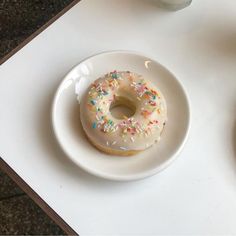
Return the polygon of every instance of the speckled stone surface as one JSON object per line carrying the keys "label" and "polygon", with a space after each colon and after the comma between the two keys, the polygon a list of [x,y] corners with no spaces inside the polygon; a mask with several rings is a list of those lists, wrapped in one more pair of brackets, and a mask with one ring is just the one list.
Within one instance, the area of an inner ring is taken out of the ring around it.
{"label": "speckled stone surface", "polygon": [[[0,171],[0,235],[4,235],[8,234],[15,235],[57,235],[65,234],[30,198],[20,189],[17,186],[7,175]],[[0,0],[0,59],[6,55],[20,43],[28,37],[66,6],[74,0]]]}
{"label": "speckled stone surface", "polygon": [[19,188],[18,187],[15,183],[15,182],[10,179],[7,175],[0,171],[0,201],[4,199],[10,198],[11,197],[15,197],[13,196],[24,194],[24,192]]}
{"label": "speckled stone surface", "polygon": [[0,58],[7,54],[21,42],[44,24],[56,14],[62,10],[66,6],[74,0],[0,0]]}
{"label": "speckled stone surface", "polygon": [[60,235],[64,233],[56,224],[45,215],[43,211],[26,195],[22,195],[24,196],[20,196],[0,201],[0,234],[2,235],[6,234],[31,235]]}
{"label": "speckled stone surface", "polygon": [[65,234],[62,229],[58,226],[37,206],[17,185],[4,173],[0,170],[0,235],[23,235],[63,235]]}

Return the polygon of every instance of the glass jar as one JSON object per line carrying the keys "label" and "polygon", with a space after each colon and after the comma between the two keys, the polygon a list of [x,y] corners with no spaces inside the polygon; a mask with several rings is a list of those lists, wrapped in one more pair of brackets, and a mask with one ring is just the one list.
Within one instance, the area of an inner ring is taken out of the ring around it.
{"label": "glass jar", "polygon": [[184,8],[190,5],[192,1],[193,0],[158,0],[159,5],[163,8],[176,11],[177,10],[179,10]]}

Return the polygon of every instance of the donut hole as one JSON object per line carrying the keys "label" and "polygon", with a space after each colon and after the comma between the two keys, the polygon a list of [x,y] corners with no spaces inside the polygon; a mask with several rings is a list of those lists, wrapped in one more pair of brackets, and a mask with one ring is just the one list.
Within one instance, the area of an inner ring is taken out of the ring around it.
{"label": "donut hole", "polygon": [[128,99],[124,97],[117,96],[110,106],[110,109],[109,109],[112,116],[117,119],[123,119],[127,117],[131,117],[135,114],[136,110],[136,107],[134,103]]}

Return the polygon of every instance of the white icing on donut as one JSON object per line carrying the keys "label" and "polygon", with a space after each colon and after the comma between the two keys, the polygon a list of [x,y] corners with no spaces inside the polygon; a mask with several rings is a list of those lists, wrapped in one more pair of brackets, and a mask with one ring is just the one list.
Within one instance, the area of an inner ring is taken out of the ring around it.
{"label": "white icing on donut", "polygon": [[[96,80],[89,88],[86,94],[82,99],[80,109],[81,119],[82,125],[87,135],[92,142],[101,146],[116,150],[143,150],[149,147],[159,140],[167,118],[167,111],[165,99],[159,89],[156,88],[152,83],[141,76],[130,72],[118,72],[114,71]],[[118,97],[127,99],[128,103],[136,108],[136,110],[133,116],[129,118],[119,119],[113,117],[110,111],[110,107],[116,99]]]}

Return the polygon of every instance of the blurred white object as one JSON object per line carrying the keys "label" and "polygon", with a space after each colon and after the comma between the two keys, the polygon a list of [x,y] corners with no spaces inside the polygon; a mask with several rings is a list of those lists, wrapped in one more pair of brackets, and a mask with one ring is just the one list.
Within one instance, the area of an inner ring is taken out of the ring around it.
{"label": "blurred white object", "polygon": [[190,5],[192,1],[193,0],[157,0],[159,1],[159,5],[164,8],[171,10],[179,10],[184,8]]}

